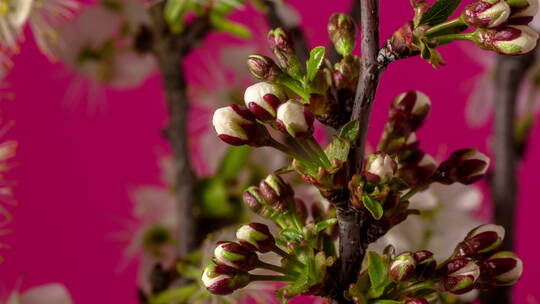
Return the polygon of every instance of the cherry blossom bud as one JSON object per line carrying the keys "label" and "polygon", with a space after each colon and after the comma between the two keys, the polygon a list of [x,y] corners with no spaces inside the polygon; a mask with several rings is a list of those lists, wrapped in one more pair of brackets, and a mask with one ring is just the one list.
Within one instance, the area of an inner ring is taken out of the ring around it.
{"label": "cherry blossom bud", "polygon": [[245,272],[241,272],[225,265],[209,264],[204,270],[201,280],[207,289],[212,293],[218,295],[224,295],[233,293],[236,290],[244,287],[248,285],[250,281],[250,275]]}
{"label": "cherry blossom bud", "polygon": [[414,273],[416,265],[416,261],[413,253],[409,252],[404,252],[397,256],[392,262],[390,266],[390,275],[393,281],[398,282],[406,281],[411,278]]}
{"label": "cherry blossom bud", "polygon": [[270,136],[265,127],[257,123],[253,115],[245,108],[234,104],[227,107],[219,108],[214,113],[213,122],[214,127],[219,138],[230,145],[238,146],[247,144],[248,145],[257,147],[266,145],[270,137]]}
{"label": "cherry blossom bud", "polygon": [[442,281],[444,287],[446,291],[455,294],[462,294],[468,292],[474,288],[474,284],[480,275],[480,269],[478,265],[472,260],[467,258],[459,258],[452,260],[445,265],[443,269],[445,276]]}
{"label": "cherry blossom bud", "polygon": [[222,264],[242,271],[249,271],[257,267],[259,261],[258,257],[256,253],[244,247],[237,243],[231,242],[218,242],[218,246],[214,249],[214,256],[215,260],[218,264]]}
{"label": "cherry blossom bud", "polygon": [[255,117],[261,120],[266,121],[275,119],[278,106],[286,100],[285,94],[281,88],[277,85],[265,82],[260,82],[247,88],[244,95],[244,100],[247,107]]}
{"label": "cherry blossom bud", "polygon": [[397,168],[397,163],[392,157],[387,154],[383,152],[378,152],[369,156],[364,170],[364,174],[367,180],[372,183],[382,183],[380,184],[388,183],[393,177],[396,172]]}
{"label": "cherry blossom bud", "polygon": [[512,12],[510,18],[509,23],[515,25],[526,25],[530,23],[536,15],[538,11],[539,6],[538,4],[538,0],[506,0],[510,7]]}
{"label": "cherry blossom bud", "polygon": [[497,253],[493,255],[488,259],[484,261],[484,264],[487,268],[490,274],[491,281],[493,285],[498,286],[506,286],[514,284],[520,279],[523,269],[522,261],[514,253],[506,251],[502,251]]}
{"label": "cherry blossom bud", "polygon": [[252,186],[243,192],[243,200],[247,207],[255,213],[265,218],[270,219],[274,218],[276,215],[275,211],[266,206],[266,203],[264,198],[259,187]]}
{"label": "cherry blossom bud", "polygon": [[455,252],[457,256],[473,256],[490,252],[498,248],[504,239],[505,233],[504,227],[492,224],[485,224],[487,225],[482,225],[470,231],[463,241],[457,246]]}
{"label": "cherry blossom bud", "polygon": [[406,304],[428,304],[430,303],[426,300],[422,298],[410,298],[405,300],[401,303]]}
{"label": "cherry blossom bud", "polygon": [[249,250],[256,251],[263,253],[269,252],[275,248],[275,240],[269,229],[266,225],[259,223],[249,223],[251,224],[244,225],[239,228],[236,233],[236,236],[242,246],[249,249]]}
{"label": "cherry blossom bud", "polygon": [[479,28],[494,28],[502,24],[507,21],[510,15],[511,11],[510,7],[505,0],[478,0],[466,6],[463,11],[462,18],[467,25]]}
{"label": "cherry blossom bud", "polygon": [[415,276],[422,280],[426,279],[430,277],[434,274],[437,264],[437,263],[433,256],[432,252],[425,250],[414,252],[414,256],[416,261]]}
{"label": "cherry blossom bud", "polygon": [[278,60],[278,65],[290,75],[296,77],[302,77],[302,70],[294,49],[294,43],[292,38],[284,29],[280,28],[276,28],[268,33],[268,41],[271,49]]}
{"label": "cherry blossom bud", "polygon": [[248,69],[252,75],[256,78],[260,80],[273,81],[280,77],[283,73],[273,60],[271,58],[261,55],[250,55],[247,60]]}
{"label": "cherry blossom bud", "polygon": [[312,135],[313,131],[314,116],[304,105],[297,101],[293,100],[290,100],[279,106],[277,113],[277,117],[276,121],[278,126],[281,131],[293,137],[303,137]]}
{"label": "cherry blossom bud", "polygon": [[538,34],[528,26],[518,25],[516,26],[508,26],[496,29],[482,30],[478,30],[473,33],[473,41],[481,48],[494,51],[500,54],[507,55],[520,55],[525,54],[531,51],[535,48],[538,38]]}
{"label": "cherry blossom bud", "polygon": [[287,197],[291,197],[293,193],[291,186],[284,181],[279,175],[273,174],[269,174],[265,179],[261,181],[259,186],[262,194],[266,201],[270,203],[280,200],[286,199]]}
{"label": "cherry blossom bud", "polygon": [[328,31],[330,38],[334,45],[338,53],[343,56],[349,55],[353,50],[355,46],[355,42],[357,34],[357,26],[353,18],[347,15],[339,13],[335,13],[330,16],[328,27]]}
{"label": "cherry blossom bud", "polygon": [[421,127],[425,121],[429,114],[431,110],[431,102],[428,96],[421,92],[412,90],[405,93],[403,93],[397,96],[393,103],[393,108],[403,112],[407,115],[410,121],[410,125],[411,131],[415,131]]}
{"label": "cherry blossom bud", "polygon": [[449,158],[440,165],[435,174],[435,181],[448,185],[457,182],[467,185],[471,184],[483,178],[489,168],[490,160],[486,155],[473,148],[464,149],[458,150],[452,153]]}
{"label": "cherry blossom bud", "polygon": [[412,152],[407,157],[400,162],[400,166],[398,172],[398,176],[406,182],[409,186],[414,187],[422,183],[425,183],[429,178],[433,176],[437,169],[437,164],[432,156],[420,150],[416,150]]}

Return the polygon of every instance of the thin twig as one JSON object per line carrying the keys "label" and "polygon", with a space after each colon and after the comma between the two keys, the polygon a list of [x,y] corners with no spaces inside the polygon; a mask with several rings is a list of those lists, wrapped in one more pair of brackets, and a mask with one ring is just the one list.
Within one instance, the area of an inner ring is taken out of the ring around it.
{"label": "thin twig", "polygon": [[[527,72],[532,65],[535,55],[534,51],[526,55],[520,56],[498,56],[497,63],[495,84],[496,90],[495,94],[494,149],[494,168],[491,185],[495,222],[506,228],[506,235],[501,249],[512,250],[514,246],[515,213],[517,205],[517,166],[518,160],[516,156],[515,141],[516,105],[519,89]],[[511,287],[501,287],[484,292],[481,297],[482,303],[497,304],[506,304],[511,303]]]}

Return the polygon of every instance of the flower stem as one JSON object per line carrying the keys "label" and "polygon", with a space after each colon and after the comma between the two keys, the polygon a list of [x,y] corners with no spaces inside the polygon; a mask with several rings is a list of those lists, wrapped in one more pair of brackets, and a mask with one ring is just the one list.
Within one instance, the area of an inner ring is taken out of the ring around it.
{"label": "flower stem", "polygon": [[306,158],[292,149],[284,145],[277,141],[272,138],[268,144],[270,146],[284,153],[289,155],[294,158],[308,165],[312,163],[312,161],[310,161]]}
{"label": "flower stem", "polygon": [[296,279],[290,276],[272,275],[256,275],[250,274],[250,281],[293,281]]}
{"label": "flower stem", "polygon": [[265,269],[276,272],[281,273],[287,275],[292,275],[290,276],[298,275],[298,273],[293,271],[290,271],[279,266],[259,261],[258,268]]}
{"label": "flower stem", "polygon": [[473,33],[459,33],[455,34],[450,34],[434,37],[432,39],[437,41],[439,46],[444,45],[457,40],[464,40],[471,41],[475,38],[474,37]]}
{"label": "flower stem", "polygon": [[446,31],[449,30],[465,25],[461,17],[460,17],[453,19],[429,28],[425,33],[426,36],[433,36],[433,35],[442,31]]}
{"label": "flower stem", "polygon": [[315,161],[319,166],[326,167],[324,163],[321,159],[319,155],[312,149],[307,141],[303,138],[295,138],[296,141],[300,146],[307,154],[307,155]]}
{"label": "flower stem", "polygon": [[314,148],[317,153],[320,157],[324,164],[329,168],[331,167],[331,163],[326,154],[322,148],[316,140],[312,137],[311,137],[307,139],[308,143],[309,144]]}
{"label": "flower stem", "polygon": [[293,256],[290,255],[284,251],[280,248],[276,246],[271,250],[275,253],[292,263],[300,268],[304,268],[306,266]]}

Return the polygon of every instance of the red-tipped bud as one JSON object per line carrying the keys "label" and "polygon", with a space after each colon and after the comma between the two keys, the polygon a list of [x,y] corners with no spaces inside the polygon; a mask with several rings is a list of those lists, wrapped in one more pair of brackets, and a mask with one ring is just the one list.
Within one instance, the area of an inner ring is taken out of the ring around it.
{"label": "red-tipped bud", "polygon": [[245,144],[258,147],[266,145],[270,136],[266,129],[261,125],[256,122],[254,116],[245,108],[234,104],[227,107],[219,108],[214,112],[213,121],[214,128],[220,139],[229,144],[234,146],[245,145]]}
{"label": "red-tipped bud", "polygon": [[425,250],[414,252],[414,256],[416,261],[415,276],[421,280],[424,280],[432,276],[435,272],[436,267],[437,263],[433,256],[432,252]]}
{"label": "red-tipped bud", "polygon": [[495,250],[499,247],[503,240],[505,235],[505,230],[502,226],[491,224],[485,224],[487,225],[482,225],[470,231],[463,241],[456,247],[455,252],[456,256],[473,256],[490,252]]}
{"label": "red-tipped bud", "polygon": [[285,101],[286,97],[282,89],[277,85],[265,82],[260,82],[247,88],[244,95],[244,100],[247,107],[255,117],[263,121],[274,120],[276,116],[276,112],[279,105]]}
{"label": "red-tipped bud", "polygon": [[278,126],[281,131],[293,137],[298,137],[311,136],[313,132],[313,128],[314,116],[304,105],[297,101],[293,100],[290,100],[279,106],[277,113],[277,117],[276,121]]}
{"label": "red-tipped bud", "polygon": [[268,227],[261,223],[249,223],[251,224],[244,225],[239,228],[236,233],[236,236],[239,241],[241,245],[253,251],[257,251],[263,253],[269,252],[275,248],[275,240]]}
{"label": "red-tipped bud", "polygon": [[511,13],[509,23],[515,25],[526,25],[530,23],[536,15],[538,11],[539,6],[538,4],[538,0],[505,0],[509,5],[511,9]]}
{"label": "red-tipped bud", "polygon": [[209,264],[204,270],[201,280],[207,289],[212,293],[218,295],[224,295],[233,293],[236,290],[244,287],[248,285],[250,281],[250,277],[248,273],[239,271],[225,265]]}
{"label": "red-tipped bud", "polygon": [[364,169],[364,174],[367,180],[372,183],[379,183],[383,184],[391,181],[395,174],[397,169],[397,162],[389,155],[383,152],[377,152],[377,153],[369,155]]}
{"label": "red-tipped bud", "polygon": [[472,260],[467,258],[457,258],[447,263],[442,270],[444,272],[445,276],[442,281],[445,291],[455,294],[462,294],[470,291],[474,288],[474,284],[480,275],[480,269],[478,265]]}
{"label": "red-tipped bud", "polygon": [[334,45],[338,53],[343,56],[349,55],[353,50],[355,46],[355,42],[357,33],[357,26],[353,18],[347,15],[339,13],[335,13],[331,15],[328,24],[328,31],[330,38]]}
{"label": "red-tipped bud", "polygon": [[494,28],[506,22],[510,15],[511,11],[510,7],[505,0],[478,0],[466,6],[463,11],[462,18],[465,23],[470,26],[480,28]]}
{"label": "red-tipped bud", "polygon": [[271,58],[261,55],[250,55],[247,60],[248,69],[252,75],[256,78],[260,80],[273,81],[280,77],[283,73],[273,60]]}
{"label": "red-tipped bud", "polygon": [[279,66],[289,74],[289,75],[297,77],[301,77],[302,74],[300,64],[296,56],[294,46],[294,42],[292,38],[283,28],[277,28],[268,32],[268,39],[269,45],[271,49],[276,57],[278,61]]}
{"label": "red-tipped bud", "polygon": [[279,175],[273,174],[269,174],[265,179],[260,182],[259,187],[264,198],[267,203],[271,206],[278,211],[284,211],[290,207],[288,204],[292,201],[294,193],[290,185],[285,182]]}
{"label": "red-tipped bud", "polygon": [[481,48],[494,51],[500,54],[507,55],[520,55],[528,53],[533,50],[536,46],[538,38],[538,33],[529,27],[521,25],[509,26],[495,29],[485,30],[477,30],[474,34],[473,41]]}
{"label": "red-tipped bud", "polygon": [[260,187],[252,186],[244,191],[243,196],[243,200],[247,207],[255,213],[263,217],[268,219],[272,219],[276,217],[276,212],[266,205],[266,202],[261,192]]}
{"label": "red-tipped bud", "polygon": [[435,181],[448,185],[457,182],[467,185],[474,183],[484,177],[489,167],[490,159],[484,154],[473,148],[464,149],[458,150],[452,153],[449,158],[440,165],[435,174]]}
{"label": "red-tipped bud", "polygon": [[483,263],[489,274],[490,280],[492,285],[497,286],[508,286],[514,284],[520,279],[523,269],[522,261],[514,253],[506,251],[502,251],[497,253],[493,255],[488,259],[483,262]]}
{"label": "red-tipped bud", "polygon": [[216,247],[214,251],[214,256],[216,263],[225,265],[243,271],[249,271],[257,267],[259,261],[258,257],[256,253],[244,247],[237,243],[231,242],[219,242]]}
{"label": "red-tipped bud", "polygon": [[390,276],[394,282],[400,282],[405,281],[409,279],[413,276],[416,266],[416,261],[413,253],[409,252],[404,252],[397,256],[392,262],[390,266]]}
{"label": "red-tipped bud", "polygon": [[415,131],[419,129],[423,124],[428,116],[431,110],[431,102],[428,96],[421,92],[412,90],[405,93],[403,93],[397,96],[393,103],[393,108],[404,113],[407,117],[409,121],[411,131]]}
{"label": "red-tipped bud", "polygon": [[437,164],[432,156],[420,150],[416,150],[411,153],[407,158],[400,162],[400,166],[398,172],[398,176],[404,180],[409,186],[413,187],[426,182],[429,178],[433,176],[437,169]]}

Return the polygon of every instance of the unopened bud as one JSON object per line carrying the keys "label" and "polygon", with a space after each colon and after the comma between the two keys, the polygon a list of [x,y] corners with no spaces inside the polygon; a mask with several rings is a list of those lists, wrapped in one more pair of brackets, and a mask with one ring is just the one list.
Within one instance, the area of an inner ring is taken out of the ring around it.
{"label": "unopened bud", "polygon": [[410,127],[411,131],[415,131],[423,125],[431,110],[431,102],[428,96],[421,92],[412,90],[405,93],[403,93],[397,96],[393,103],[393,107],[398,110],[406,114],[410,122]]}
{"label": "unopened bud", "polygon": [[458,150],[452,153],[449,158],[440,165],[435,174],[435,181],[448,185],[457,182],[467,185],[474,183],[484,177],[489,167],[490,159],[484,154],[473,148],[464,149]]}
{"label": "unopened bud", "polygon": [[335,13],[330,16],[328,27],[328,31],[330,38],[334,45],[338,53],[343,56],[349,55],[353,50],[355,46],[355,42],[357,34],[357,26],[353,18],[347,15],[339,13]]}
{"label": "unopened bud", "polygon": [[372,183],[380,183],[382,184],[390,182],[396,172],[397,168],[397,162],[389,155],[383,152],[377,152],[377,153],[369,155],[367,161],[364,171],[364,174],[367,180]]}
{"label": "unopened bud", "polygon": [[523,269],[522,261],[514,253],[506,251],[502,251],[495,254],[491,256],[491,257],[484,261],[484,264],[487,268],[489,272],[491,283],[496,286],[506,286],[514,284],[520,279]]}
{"label": "unopened bud", "polygon": [[416,261],[415,276],[421,280],[427,279],[433,275],[436,269],[437,263],[433,256],[432,252],[425,250],[415,251],[414,256]]}
{"label": "unopened bud", "polygon": [[275,211],[271,209],[267,206],[264,198],[259,187],[252,186],[244,191],[243,196],[243,200],[247,207],[255,213],[265,218],[269,219],[273,219],[276,215]]}
{"label": "unopened bud", "polygon": [[285,182],[279,175],[273,174],[269,174],[265,179],[260,182],[259,187],[264,198],[268,204],[272,205],[275,203],[279,203],[280,207],[274,208],[275,209],[279,209],[279,211],[283,211],[288,206],[284,205],[293,198],[293,191],[290,185]]}
{"label": "unopened bud", "polygon": [[480,269],[478,265],[473,260],[466,258],[458,258],[453,260],[452,260],[445,265],[443,269],[445,276],[442,281],[446,291],[455,294],[462,294],[468,292],[474,288],[474,284],[480,275]]}
{"label": "unopened bud", "polygon": [[505,0],[478,0],[466,6],[463,11],[462,18],[465,23],[470,26],[480,28],[494,28],[502,24],[507,21],[510,15],[511,11],[510,7]]}
{"label": "unopened bud", "polygon": [[244,95],[244,100],[247,107],[255,117],[261,120],[266,121],[275,119],[277,109],[281,103],[285,102],[286,96],[282,89],[277,85],[265,82],[260,82],[247,88]]}
{"label": "unopened bud", "polygon": [[473,41],[481,48],[494,51],[500,54],[507,55],[520,55],[525,54],[531,51],[535,48],[538,38],[538,34],[528,26],[519,25],[515,26],[508,26],[496,29],[478,30],[472,34],[474,35]]}
{"label": "unopened bud", "polygon": [[218,137],[225,142],[231,145],[238,146],[240,145],[263,146],[267,143],[270,136],[266,129],[261,125],[257,123],[253,115],[245,108],[234,104],[227,107],[220,108],[215,111],[213,117],[213,124]]}
{"label": "unopened bud", "polygon": [[241,272],[225,265],[209,264],[204,270],[201,280],[209,292],[218,295],[225,295],[233,293],[236,290],[244,287],[248,285],[250,281],[250,275],[245,272]]}
{"label": "unopened bud", "polygon": [[539,6],[538,4],[538,0],[506,0],[510,7],[512,12],[511,13],[509,23],[515,25],[526,25],[530,23],[536,15],[538,11]]}
{"label": "unopened bud", "polygon": [[279,66],[284,70],[290,75],[296,77],[301,77],[302,75],[300,64],[296,56],[294,47],[294,43],[292,38],[284,29],[280,28],[276,28],[268,33],[268,41],[271,49],[276,57],[278,61]]}
{"label": "unopened bud", "polygon": [[420,150],[415,150],[401,162],[398,172],[398,176],[406,182],[409,186],[414,187],[422,183],[425,183],[429,178],[433,176],[437,169],[437,164],[432,156]]}
{"label": "unopened bud", "polygon": [[258,257],[256,253],[244,247],[237,243],[231,242],[219,242],[217,246],[214,251],[214,256],[215,260],[218,264],[222,264],[243,271],[249,271],[257,267],[259,261]]}
{"label": "unopened bud", "polygon": [[290,100],[279,106],[277,113],[277,117],[276,121],[278,126],[281,131],[293,137],[303,137],[312,135],[313,131],[314,116],[304,105],[297,101],[293,100]]}
{"label": "unopened bud", "polygon": [[478,227],[469,232],[463,241],[456,247],[455,252],[456,256],[473,256],[490,252],[498,248],[504,239],[505,233],[504,227],[492,224],[486,224]]}
{"label": "unopened bud", "polygon": [[390,266],[390,276],[394,282],[400,282],[405,281],[411,278],[415,271],[416,263],[413,253],[409,252],[404,252],[397,256],[392,262]]}
{"label": "unopened bud", "polygon": [[248,69],[252,75],[256,78],[260,80],[273,81],[280,77],[283,73],[273,60],[271,58],[261,55],[250,55],[247,60]]}
{"label": "unopened bud", "polygon": [[263,253],[269,252],[275,248],[275,240],[268,227],[261,223],[249,223],[251,224],[244,225],[239,228],[236,233],[236,236],[242,246],[251,250],[256,251]]}

